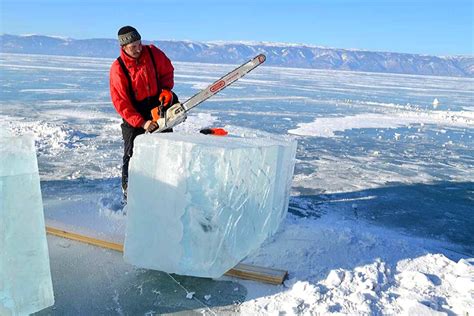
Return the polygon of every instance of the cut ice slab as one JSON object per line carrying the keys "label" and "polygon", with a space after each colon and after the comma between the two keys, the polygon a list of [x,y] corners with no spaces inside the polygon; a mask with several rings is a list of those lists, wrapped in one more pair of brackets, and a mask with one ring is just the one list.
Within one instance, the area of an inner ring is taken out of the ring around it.
{"label": "cut ice slab", "polygon": [[0,315],[24,315],[36,312],[54,304],[52,284],[44,220],[42,200],[34,140],[32,136],[8,136],[3,133],[0,137]]}
{"label": "cut ice slab", "polygon": [[136,138],[130,166],[126,233],[124,249],[124,260],[139,267],[186,275],[209,277],[219,277],[260,246],[265,239],[276,231],[288,208],[290,187],[295,163],[296,141],[287,136],[277,136],[264,133],[224,137],[196,134],[167,133],[141,135]]}

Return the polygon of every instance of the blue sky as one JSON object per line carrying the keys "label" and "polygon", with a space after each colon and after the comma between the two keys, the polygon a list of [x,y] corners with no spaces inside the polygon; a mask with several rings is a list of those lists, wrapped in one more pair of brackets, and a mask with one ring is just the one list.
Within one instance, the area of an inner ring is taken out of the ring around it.
{"label": "blue sky", "polygon": [[199,1],[105,0],[1,0],[1,33],[12,34],[35,34],[63,36],[80,39],[89,38],[115,38],[118,28],[124,25],[132,25],[138,29],[144,39],[155,40],[166,39],[208,41],[218,40],[231,41],[260,41],[298,43],[330,47],[442,55],[474,55],[473,23],[474,9],[473,0],[386,0],[359,1],[339,0],[297,0],[229,1],[203,0]]}

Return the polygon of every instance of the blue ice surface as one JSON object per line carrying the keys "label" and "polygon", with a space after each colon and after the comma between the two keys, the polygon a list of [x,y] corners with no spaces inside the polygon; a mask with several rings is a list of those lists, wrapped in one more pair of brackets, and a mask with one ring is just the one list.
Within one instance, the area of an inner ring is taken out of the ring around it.
{"label": "blue ice surface", "polygon": [[39,176],[33,137],[34,136],[0,136],[0,315],[24,315],[36,312],[52,305],[54,301],[45,228]]}
{"label": "blue ice surface", "polygon": [[[355,220],[366,220],[375,224],[403,230],[410,234],[450,241],[462,246],[467,253],[474,254],[473,173],[474,127],[447,126],[435,124],[413,124],[394,128],[367,128],[336,132],[336,137],[298,136],[297,161],[289,211],[300,216],[317,217],[329,212],[340,213]],[[0,81],[2,89],[0,119],[9,122],[14,130],[23,131],[22,122],[42,127],[38,132],[44,137],[57,136],[64,145],[57,147],[46,141],[38,141],[39,165],[43,179],[63,180],[119,178],[122,149],[119,119],[111,104],[108,89],[108,71],[113,59],[28,55],[0,54],[0,60],[9,66],[3,66]],[[441,102],[438,110],[454,113],[465,111],[472,113],[474,104],[474,78],[439,77],[280,68],[263,65],[194,110],[190,115],[207,114],[217,118],[214,126],[232,125],[284,135],[300,123],[308,123],[319,117],[336,117],[368,113],[376,113],[388,115],[400,109],[418,113],[429,113],[433,108],[432,103],[435,97]],[[182,102],[222,75],[233,69],[234,65],[217,65],[175,62],[176,74],[175,90]],[[370,156],[373,151],[380,152],[377,157]],[[392,136],[396,133],[401,135],[398,140]],[[62,117],[57,111],[66,112]]]}

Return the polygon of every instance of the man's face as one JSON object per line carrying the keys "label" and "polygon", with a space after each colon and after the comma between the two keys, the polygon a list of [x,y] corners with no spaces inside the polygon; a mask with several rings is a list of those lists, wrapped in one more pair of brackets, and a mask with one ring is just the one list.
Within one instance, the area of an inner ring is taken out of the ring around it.
{"label": "man's face", "polygon": [[123,50],[124,50],[126,54],[135,59],[139,57],[142,51],[142,45],[141,40],[139,40],[123,46]]}

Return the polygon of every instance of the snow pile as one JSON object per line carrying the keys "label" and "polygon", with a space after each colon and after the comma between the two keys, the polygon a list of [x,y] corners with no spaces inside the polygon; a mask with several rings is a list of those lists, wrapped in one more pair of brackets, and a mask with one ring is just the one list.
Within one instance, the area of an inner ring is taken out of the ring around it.
{"label": "snow pile", "polygon": [[396,301],[402,310],[410,314],[421,314],[425,311],[430,312],[436,311],[451,312],[462,315],[474,310],[474,259],[460,259],[457,263],[440,254],[430,254],[411,260],[403,260],[396,265],[398,273],[394,276],[398,286],[392,291],[400,297]]}
{"label": "snow pile", "polygon": [[37,120],[30,121],[21,119],[16,119],[6,122],[0,116],[0,126],[9,131],[14,135],[30,134],[34,136],[42,180],[54,180],[85,178],[101,178],[105,175],[114,177],[120,174],[121,167],[122,145],[119,121],[109,124],[113,120],[108,120],[106,124],[97,126],[92,123],[87,125],[74,123],[63,123],[59,121]]}
{"label": "snow pile", "polygon": [[63,124],[58,125],[56,124],[42,121],[28,122],[15,121],[10,123],[10,129],[14,135],[34,134],[35,146],[39,154],[47,156],[55,156],[67,149],[77,148],[83,146],[80,142],[80,140],[88,136],[80,131],[67,127]]}
{"label": "snow pile", "polygon": [[[288,282],[289,290],[273,297],[263,306],[265,310],[292,313],[305,312],[326,314],[336,312],[344,314],[374,314],[445,315],[451,312],[462,314],[474,309],[473,294],[473,276],[474,270],[473,263],[463,259],[456,263],[440,254],[428,254],[418,258],[404,260],[398,263],[393,273],[387,263],[378,259],[373,263],[358,267],[352,270],[339,269],[331,270],[327,278],[315,284],[309,282],[293,279]],[[465,270],[460,272],[460,265]],[[258,309],[262,308],[261,304]]]}
{"label": "snow pile", "polygon": [[[361,223],[332,218],[328,215],[316,221],[300,218],[287,221],[281,232],[257,254],[248,260],[255,264],[266,265],[277,263],[277,268],[288,268],[291,277],[280,289],[273,290],[248,282],[249,299],[240,306],[243,314],[270,314],[277,313],[298,314],[329,314],[333,313],[367,315],[390,314],[431,315],[456,313],[461,315],[474,310],[474,259],[450,259],[445,255],[456,256],[441,247],[451,246],[433,241],[405,236],[399,233]],[[285,249],[278,253],[277,249]]]}

